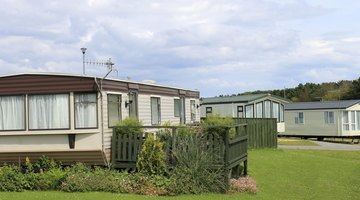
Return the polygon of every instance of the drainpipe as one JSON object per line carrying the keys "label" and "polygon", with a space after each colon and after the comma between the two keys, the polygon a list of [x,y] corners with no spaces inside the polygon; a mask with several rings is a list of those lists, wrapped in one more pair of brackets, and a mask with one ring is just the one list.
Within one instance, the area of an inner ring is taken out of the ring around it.
{"label": "drainpipe", "polygon": [[105,146],[104,141],[104,130],[103,109],[103,102],[102,85],[102,78],[100,81],[100,86],[99,84],[96,77],[94,77],[94,80],[100,93],[100,109],[101,109],[100,113],[101,127],[100,125],[101,131],[100,129],[101,134],[102,150],[102,157],[104,162],[108,167],[109,165],[108,160],[106,158]]}

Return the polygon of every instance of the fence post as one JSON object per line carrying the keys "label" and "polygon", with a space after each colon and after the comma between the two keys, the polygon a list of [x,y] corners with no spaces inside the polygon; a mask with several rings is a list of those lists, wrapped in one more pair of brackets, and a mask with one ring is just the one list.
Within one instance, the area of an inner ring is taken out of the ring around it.
{"label": "fence post", "polygon": [[229,132],[230,128],[226,126],[225,131],[226,129],[225,134],[223,138],[224,140],[224,147],[225,145],[224,154],[224,178],[226,191],[228,191],[229,187],[229,171],[228,167],[229,163]]}
{"label": "fence post", "polygon": [[111,160],[110,162],[112,167],[114,167],[115,162],[116,150],[117,150],[116,147],[116,135],[115,126],[112,130],[113,134],[112,133],[111,143],[112,141],[111,150]]}
{"label": "fence post", "polygon": [[171,143],[172,141],[171,148],[171,152],[169,152],[171,157],[171,165],[174,165],[175,164],[175,160],[173,152],[174,151],[176,147],[175,146],[176,140],[175,136],[176,138],[176,129],[178,128],[174,127],[172,129],[172,138],[170,139],[172,139]]}

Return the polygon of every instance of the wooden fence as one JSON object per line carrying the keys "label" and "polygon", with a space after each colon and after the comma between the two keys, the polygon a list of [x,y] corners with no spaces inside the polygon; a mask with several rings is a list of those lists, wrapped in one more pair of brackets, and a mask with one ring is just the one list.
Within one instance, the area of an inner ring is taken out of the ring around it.
{"label": "wooden fence", "polygon": [[[245,124],[239,124],[234,126],[213,126],[201,127],[204,128],[214,128],[222,130],[223,134],[219,136],[215,136],[211,133],[206,133],[203,141],[206,145],[207,151],[211,153],[213,160],[213,167],[224,167],[227,173],[233,170],[238,170],[242,161],[244,165],[244,174],[247,174],[247,149],[248,144],[247,127]],[[131,130],[130,133],[123,133],[119,134],[116,130],[123,127],[115,127],[113,131],[111,153],[111,163],[114,168],[121,168],[134,169],[136,165],[137,157],[143,143],[148,133],[135,133]],[[126,129],[134,128],[139,129],[148,130],[155,133],[160,130],[165,130],[169,131],[170,137],[164,141],[166,141],[166,154],[167,154],[171,165],[174,164],[174,159],[171,154],[172,150],[178,147],[177,146],[176,135],[179,129],[186,128],[199,128],[199,126],[127,126]],[[229,131],[232,128],[236,129],[235,134],[230,138]]]}
{"label": "wooden fence", "polygon": [[276,119],[270,118],[234,118],[235,124],[247,124],[248,142],[249,148],[277,148],[277,123]]}

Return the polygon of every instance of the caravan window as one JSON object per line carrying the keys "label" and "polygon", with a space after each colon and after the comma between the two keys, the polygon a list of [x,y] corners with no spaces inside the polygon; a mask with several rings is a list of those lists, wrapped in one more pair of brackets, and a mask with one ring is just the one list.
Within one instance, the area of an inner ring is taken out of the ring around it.
{"label": "caravan window", "polygon": [[122,116],[121,113],[121,95],[113,94],[109,94],[107,95],[108,105],[108,126],[111,127],[115,126],[117,122],[121,121]]}
{"label": "caravan window", "polygon": [[159,125],[161,123],[161,119],[160,104],[160,98],[156,97],[151,97],[151,121],[152,125]]}
{"label": "caravan window", "polygon": [[349,129],[349,116],[347,115],[349,115],[348,111],[344,111],[343,114],[343,130],[344,130],[348,131]]}
{"label": "caravan window", "polygon": [[267,101],[269,100],[265,101],[264,102],[264,117],[267,118],[271,118],[271,101]]}
{"label": "caravan window", "polygon": [[25,128],[25,97],[23,96],[0,96],[0,130],[24,130]]}
{"label": "caravan window", "polygon": [[196,121],[196,105],[195,100],[190,100],[190,107],[191,117],[191,121],[194,122]]}
{"label": "caravan window", "polygon": [[356,130],[356,124],[355,115],[355,111],[351,111],[351,130]]}
{"label": "caravan window", "polygon": [[273,114],[272,117],[277,119],[277,122],[281,121],[280,120],[279,104],[280,103],[274,102],[273,102],[272,105]]}
{"label": "caravan window", "polygon": [[333,124],[335,123],[334,118],[334,112],[332,111],[326,111],[325,110],[324,115],[325,124]]}
{"label": "caravan window", "polygon": [[180,99],[174,99],[174,117],[180,117],[180,112],[181,106]]}
{"label": "caravan window", "polygon": [[42,129],[46,130],[47,129],[70,129],[69,120],[69,94],[51,94],[49,95],[29,95],[29,129],[33,130]]}
{"label": "caravan window", "polygon": [[243,118],[243,106],[237,106],[237,117],[239,118]]}
{"label": "caravan window", "polygon": [[304,113],[302,112],[299,112],[295,113],[295,124],[304,124]]}
{"label": "caravan window", "polygon": [[97,98],[96,94],[92,93],[88,94],[75,94],[75,128],[97,128]]}
{"label": "caravan window", "polygon": [[284,122],[284,106],[282,103],[280,106],[280,122]]}
{"label": "caravan window", "polygon": [[256,118],[263,118],[263,102],[258,102],[260,103],[256,103]]}
{"label": "caravan window", "polygon": [[253,118],[254,116],[254,105],[252,104],[250,105],[246,105],[245,108],[245,117],[248,118]]}

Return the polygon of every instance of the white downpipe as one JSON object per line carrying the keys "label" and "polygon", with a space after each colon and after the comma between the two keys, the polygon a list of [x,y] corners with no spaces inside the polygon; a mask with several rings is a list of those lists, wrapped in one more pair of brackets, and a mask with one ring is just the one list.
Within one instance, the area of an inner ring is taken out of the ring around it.
{"label": "white downpipe", "polygon": [[97,78],[94,78],[96,84],[100,92],[100,124],[100,129],[102,142],[102,157],[104,162],[108,167],[109,165],[108,160],[106,158],[105,146],[104,141],[104,128],[103,109],[103,102],[102,85],[102,81],[100,82],[100,86],[98,82],[97,83]]}

